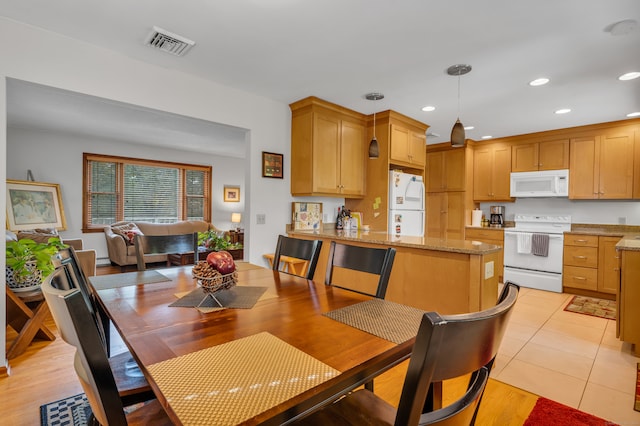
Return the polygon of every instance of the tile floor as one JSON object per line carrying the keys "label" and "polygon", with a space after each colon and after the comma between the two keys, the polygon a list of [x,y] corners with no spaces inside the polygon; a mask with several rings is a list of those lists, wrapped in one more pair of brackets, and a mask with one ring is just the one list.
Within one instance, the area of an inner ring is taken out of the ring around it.
{"label": "tile floor", "polygon": [[495,379],[622,425],[640,425],[640,412],[633,410],[636,381],[636,366],[640,359],[632,355],[630,344],[619,341],[616,337],[616,321],[563,311],[573,295],[529,289],[522,287],[491,376]]}

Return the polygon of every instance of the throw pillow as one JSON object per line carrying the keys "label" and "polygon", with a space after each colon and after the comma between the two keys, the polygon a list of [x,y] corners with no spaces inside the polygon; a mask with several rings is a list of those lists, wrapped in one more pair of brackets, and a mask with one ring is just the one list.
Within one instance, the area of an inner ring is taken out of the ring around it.
{"label": "throw pillow", "polygon": [[49,229],[44,229],[24,230],[18,232],[17,236],[18,240],[26,238],[30,239],[38,243],[44,243],[48,242],[49,238],[58,237],[60,236],[55,228],[51,228]]}
{"label": "throw pillow", "polygon": [[124,239],[127,245],[133,245],[135,240],[135,235],[143,235],[140,229],[133,223],[127,223],[127,224],[116,226],[112,226],[112,231],[117,234],[121,235]]}

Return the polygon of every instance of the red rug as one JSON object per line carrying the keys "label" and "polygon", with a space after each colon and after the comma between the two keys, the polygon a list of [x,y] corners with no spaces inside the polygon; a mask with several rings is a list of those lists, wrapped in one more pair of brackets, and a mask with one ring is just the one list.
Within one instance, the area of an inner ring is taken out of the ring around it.
{"label": "red rug", "polygon": [[617,424],[592,415],[548,399],[540,397],[529,416],[525,421],[524,426],[556,426],[560,425],[565,426],[612,426]]}

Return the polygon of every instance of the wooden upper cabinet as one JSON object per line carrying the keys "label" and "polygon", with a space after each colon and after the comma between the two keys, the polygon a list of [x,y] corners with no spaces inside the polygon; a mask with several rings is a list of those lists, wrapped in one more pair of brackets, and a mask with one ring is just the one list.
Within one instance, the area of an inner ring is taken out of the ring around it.
{"label": "wooden upper cabinet", "polygon": [[474,164],[473,177],[473,197],[474,201],[511,201],[510,192],[511,152],[511,146],[506,144],[478,146],[474,151],[473,164]]}
{"label": "wooden upper cabinet", "polygon": [[396,164],[409,166],[418,169],[423,169],[425,165],[426,147],[426,134],[419,133],[404,127],[397,124],[391,124],[390,162]]}
{"label": "wooden upper cabinet", "polygon": [[365,191],[365,163],[366,159],[365,128],[365,116],[361,114],[321,100],[311,96],[290,105],[292,112],[291,153],[291,193],[295,196],[333,196],[362,198]]}
{"label": "wooden upper cabinet", "polygon": [[569,199],[629,199],[633,198],[634,164],[634,131],[622,131],[571,139],[569,177]]}
{"label": "wooden upper cabinet", "polygon": [[451,150],[431,152],[427,153],[426,169],[427,181],[426,187],[428,192],[457,191],[465,191],[465,149],[451,149]]}
{"label": "wooden upper cabinet", "polygon": [[556,140],[541,142],[521,144],[517,144],[512,147],[511,172],[517,172],[566,169],[569,169],[569,150],[570,146],[569,139]]}

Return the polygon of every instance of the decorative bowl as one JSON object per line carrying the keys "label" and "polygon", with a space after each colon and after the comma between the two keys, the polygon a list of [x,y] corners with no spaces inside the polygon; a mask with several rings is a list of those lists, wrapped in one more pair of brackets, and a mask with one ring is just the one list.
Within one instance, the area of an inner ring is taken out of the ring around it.
{"label": "decorative bowl", "polygon": [[192,271],[192,275],[198,282],[205,292],[212,293],[231,288],[237,284],[238,275],[237,270],[229,274],[223,275],[209,265],[205,262],[198,262],[194,267]]}

